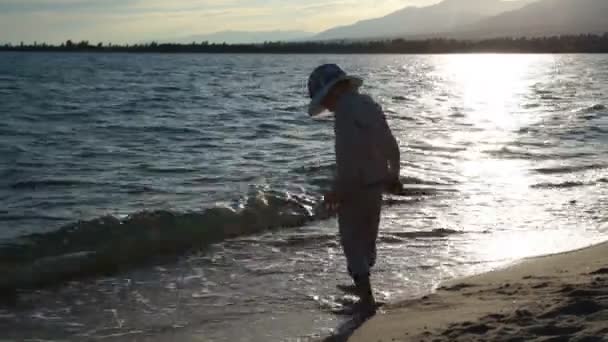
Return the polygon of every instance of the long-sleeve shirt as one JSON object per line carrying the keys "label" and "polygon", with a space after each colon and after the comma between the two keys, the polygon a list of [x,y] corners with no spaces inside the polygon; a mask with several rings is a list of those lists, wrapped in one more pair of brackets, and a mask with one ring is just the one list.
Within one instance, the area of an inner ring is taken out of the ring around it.
{"label": "long-sleeve shirt", "polygon": [[354,91],[343,94],[338,100],[335,113],[335,145],[337,172],[333,189],[343,196],[354,190],[375,185],[381,185],[386,182],[398,178],[400,170],[400,153],[398,144],[388,125],[382,108],[368,96]]}

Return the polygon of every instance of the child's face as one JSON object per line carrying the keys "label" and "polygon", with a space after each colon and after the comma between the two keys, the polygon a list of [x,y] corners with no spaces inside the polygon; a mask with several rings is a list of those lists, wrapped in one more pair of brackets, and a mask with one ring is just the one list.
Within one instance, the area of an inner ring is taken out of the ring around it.
{"label": "child's face", "polygon": [[349,89],[350,85],[348,82],[342,82],[335,85],[329,92],[325,97],[321,103],[321,105],[331,112],[335,112],[338,99],[341,95]]}
{"label": "child's face", "polygon": [[334,91],[332,90],[323,100],[321,104],[324,107],[331,112],[335,112],[337,100],[337,97]]}

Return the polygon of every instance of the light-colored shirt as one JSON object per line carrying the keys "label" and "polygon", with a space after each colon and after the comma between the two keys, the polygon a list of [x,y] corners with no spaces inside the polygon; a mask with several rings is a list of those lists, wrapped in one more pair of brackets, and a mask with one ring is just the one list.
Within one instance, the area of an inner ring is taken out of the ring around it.
{"label": "light-colored shirt", "polygon": [[335,133],[335,147],[337,171],[333,189],[343,196],[360,188],[377,185],[381,185],[398,178],[400,170],[400,153],[398,144],[387,123],[383,110],[371,97],[354,91],[349,91],[340,96],[336,105],[334,129]]}

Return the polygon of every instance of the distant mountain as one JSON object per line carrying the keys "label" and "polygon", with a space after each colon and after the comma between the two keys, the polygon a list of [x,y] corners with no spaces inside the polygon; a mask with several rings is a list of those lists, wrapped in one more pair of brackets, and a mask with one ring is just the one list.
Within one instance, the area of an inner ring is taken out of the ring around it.
{"label": "distant mountain", "polygon": [[177,39],[171,42],[188,43],[195,42],[199,43],[205,41],[212,43],[226,43],[230,44],[247,43],[262,43],[266,41],[289,41],[305,39],[311,37],[313,33],[298,31],[223,31],[209,34],[195,35]]}
{"label": "distant mountain", "polygon": [[488,38],[500,36],[542,36],[568,34],[601,33],[608,32],[608,0],[539,0],[520,9],[500,14],[471,25],[461,28],[455,36],[461,38]]}
{"label": "distant mountain", "polygon": [[504,1],[498,0],[445,0],[437,4],[424,7],[408,7],[380,18],[362,21],[346,26],[338,27],[322,32],[312,38],[316,40],[349,39],[381,38],[386,37],[429,36],[453,31],[478,22],[486,18],[510,11],[520,9],[535,0]]}

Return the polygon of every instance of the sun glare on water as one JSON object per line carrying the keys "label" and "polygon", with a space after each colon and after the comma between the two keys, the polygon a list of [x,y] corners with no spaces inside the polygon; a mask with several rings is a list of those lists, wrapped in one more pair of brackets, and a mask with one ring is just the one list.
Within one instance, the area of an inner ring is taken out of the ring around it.
{"label": "sun glare on water", "polygon": [[459,95],[461,110],[465,116],[464,120],[470,125],[471,129],[465,129],[454,134],[454,143],[464,144],[468,145],[465,158],[460,165],[463,176],[507,189],[511,192],[526,191],[529,183],[525,173],[524,165],[515,161],[495,158],[485,152],[499,149],[516,138],[517,131],[525,125],[530,124],[528,116],[520,110],[523,98],[529,89],[529,76],[534,63],[538,56],[489,54],[487,55],[463,55],[449,56],[444,71],[449,76],[450,86]]}
{"label": "sun glare on water", "polygon": [[451,143],[468,146],[455,163],[464,181],[460,186],[462,196],[459,213],[459,223],[468,230],[472,229],[510,232],[506,234],[491,235],[499,237],[481,244],[472,243],[466,254],[476,255],[485,260],[508,260],[550,251],[555,243],[544,241],[542,232],[524,231],[517,227],[528,227],[527,221],[532,217],[539,218],[545,214],[528,201],[532,195],[530,186],[535,180],[529,171],[532,166],[530,160],[506,159],[489,152],[501,150],[521,137],[520,129],[534,123],[537,119],[528,114],[523,107],[526,98],[530,93],[537,61],[546,57],[534,55],[466,55],[448,56],[443,69],[448,85],[458,97],[458,104],[463,115],[462,120],[468,127],[453,133]]}
{"label": "sun glare on water", "polygon": [[454,82],[453,86],[460,90],[464,109],[475,109],[469,114],[474,116],[481,124],[485,124],[492,128],[507,130],[515,128],[519,123],[512,113],[517,107],[519,98],[525,91],[527,86],[526,77],[538,56],[493,54],[478,54],[474,55],[461,55],[451,56],[446,63],[446,71]]}

